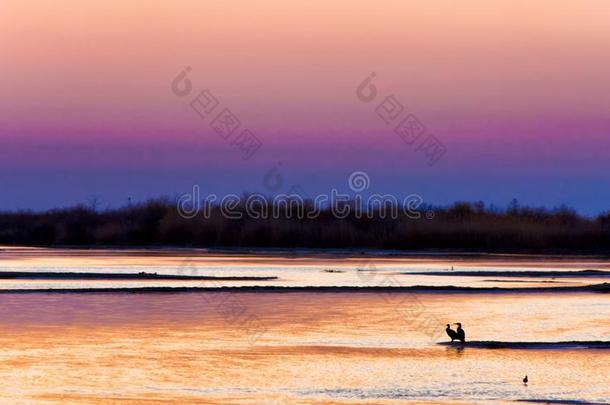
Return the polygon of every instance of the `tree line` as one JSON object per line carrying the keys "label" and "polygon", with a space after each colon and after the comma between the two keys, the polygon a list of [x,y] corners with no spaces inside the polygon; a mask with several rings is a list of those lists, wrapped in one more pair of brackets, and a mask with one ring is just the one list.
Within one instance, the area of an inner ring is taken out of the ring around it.
{"label": "tree line", "polygon": [[[381,210],[364,216],[352,214],[338,219],[329,208],[322,209],[315,219],[298,218],[285,211],[285,206],[277,209],[278,215],[274,217],[254,218],[246,214],[243,205],[237,204],[235,210],[244,210],[244,215],[238,219],[225,217],[219,206],[211,206],[205,215],[200,213],[188,219],[179,214],[175,202],[166,197],[113,209],[97,210],[95,206],[78,205],[73,207],[42,212],[26,211],[0,212],[0,244],[46,246],[152,246],[280,248],[326,248],[487,251],[534,252],[610,252],[610,212],[594,217],[583,216],[566,207],[551,209],[519,206],[514,200],[506,209],[493,208],[481,203],[459,202],[443,207],[426,206],[417,208],[421,214],[418,218],[402,213],[395,217],[385,216]],[[305,212],[311,208],[305,201]]]}

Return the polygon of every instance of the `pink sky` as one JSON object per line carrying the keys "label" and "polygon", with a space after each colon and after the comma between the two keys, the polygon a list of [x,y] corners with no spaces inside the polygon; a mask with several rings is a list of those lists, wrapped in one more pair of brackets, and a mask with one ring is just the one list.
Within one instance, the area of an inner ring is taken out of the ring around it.
{"label": "pink sky", "polygon": [[[111,204],[119,204],[129,196],[140,198],[185,191],[196,181],[215,191],[260,191],[260,177],[273,165],[282,160],[287,177],[317,193],[341,183],[353,170],[369,171],[382,192],[425,192],[430,202],[446,203],[460,198],[504,204],[512,196],[531,204],[557,205],[566,202],[588,213],[608,209],[610,132],[610,3],[601,0],[567,1],[331,1],[295,2],[273,1],[100,1],[8,1],[0,4],[0,181],[5,189],[0,208],[42,208],[79,202],[94,194]],[[252,159],[245,160],[189,108],[190,97],[180,98],[171,92],[170,83],[185,66],[192,66],[190,77],[196,91],[209,88],[264,144]],[[446,145],[447,153],[433,168],[374,114],[376,103],[364,104],[355,97],[356,86],[374,70],[380,98],[393,95]]]}

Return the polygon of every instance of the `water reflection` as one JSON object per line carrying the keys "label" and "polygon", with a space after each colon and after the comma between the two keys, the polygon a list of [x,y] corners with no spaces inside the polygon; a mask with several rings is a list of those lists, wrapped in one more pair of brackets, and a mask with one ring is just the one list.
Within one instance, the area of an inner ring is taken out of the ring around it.
{"label": "water reflection", "polygon": [[[11,383],[0,388],[0,395],[8,401],[19,400],[85,403],[164,401],[212,403],[269,403],[271,397],[289,403],[383,403],[387,401],[440,401],[454,399],[467,403],[530,398],[576,399],[602,402],[610,397],[606,379],[610,372],[610,351],[600,350],[492,350],[449,348],[436,345],[418,330],[412,329],[390,301],[374,293],[237,293],[240,302],[263,322],[265,331],[253,345],[249,339],[250,330],[219,312],[216,304],[227,300],[217,293],[197,294],[41,294],[0,296],[0,379]],[[506,329],[511,331],[508,339],[538,341],[604,339],[610,333],[610,297],[596,294],[534,295],[487,295],[419,294],[418,299],[441,320],[463,322],[472,340],[507,340]],[[521,381],[527,372],[531,383],[525,389]]]}
{"label": "water reflection", "polygon": [[[0,397],[7,403],[117,403],[285,404],[432,403],[451,401],[464,404],[514,401],[520,399],[572,400],[610,402],[610,389],[606,381],[610,371],[610,350],[494,350],[439,346],[435,342],[447,339],[444,329],[446,323],[462,322],[470,340],[532,341],[610,340],[610,295],[589,293],[485,294],[338,292],[309,293],[225,292],[199,293],[93,294],[0,294]],[[279,275],[281,285],[379,285],[384,276],[393,275],[404,285],[538,285],[543,279],[506,279],[398,274],[402,272],[444,269],[450,262],[445,258],[377,258],[364,277],[356,271],[363,259],[323,257],[313,258],[258,257],[214,254],[197,256],[193,263],[206,275]],[[146,255],[141,252],[104,252],[52,251],[41,249],[8,249],[0,258],[3,271],[67,271],[132,272],[145,271],[174,274],[184,256],[173,250]],[[608,268],[603,259],[538,261],[502,257],[482,260],[451,259],[455,268],[515,269]],[[156,282],[105,282],[0,280],[3,289],[30,287],[160,285]],[[438,323],[440,334],[434,338],[421,327],[423,318]],[[561,283],[580,284],[590,279],[560,279]],[[526,373],[531,381],[525,387],[521,380]],[[325,272],[326,268],[338,268],[343,272]]]}
{"label": "water reflection", "polygon": [[[48,272],[147,273],[220,277],[279,277],[270,281],[214,281],[110,280],[0,280],[1,289],[29,289],[114,288],[169,287],[264,286],[378,286],[390,280],[396,285],[407,286],[423,285],[430,286],[493,287],[511,288],[567,286],[579,286],[610,281],[610,277],[584,278],[575,276],[567,278],[502,278],[490,276],[468,277],[452,275],[451,268],[460,271],[476,270],[507,271],[539,270],[544,271],[600,269],[610,269],[608,262],[596,257],[572,259],[553,256],[543,257],[492,255],[475,258],[443,256],[374,256],[355,258],[342,255],[323,254],[287,257],[280,254],[237,254],[217,253],[198,250],[148,250],[144,251],[80,250],[27,248],[5,248],[0,253],[0,271]],[[448,274],[442,277],[416,273],[441,271]]]}

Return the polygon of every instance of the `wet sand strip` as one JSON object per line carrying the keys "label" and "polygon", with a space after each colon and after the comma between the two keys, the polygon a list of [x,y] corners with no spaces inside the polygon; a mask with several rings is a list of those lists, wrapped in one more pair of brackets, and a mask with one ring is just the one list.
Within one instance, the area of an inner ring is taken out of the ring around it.
{"label": "wet sand strip", "polygon": [[421,272],[404,272],[399,274],[408,275],[420,275],[443,276],[455,276],[478,277],[510,277],[517,278],[521,277],[534,278],[556,278],[560,277],[579,278],[595,277],[606,278],[610,278],[610,271],[598,270],[563,271],[538,271],[534,270],[520,271],[449,271]]}
{"label": "wet sand strip", "polygon": [[610,349],[610,341],[570,341],[548,342],[513,342],[491,341],[468,341],[463,343],[455,341],[453,342],[441,342],[436,344],[440,345],[458,348],[498,349],[531,349],[538,350],[561,349]]}
{"label": "wet sand strip", "polygon": [[228,286],[208,287],[204,286],[198,287],[128,287],[106,288],[72,288],[16,289],[0,289],[0,294],[39,293],[175,293],[222,292],[267,293],[289,293],[293,292],[328,293],[442,293],[471,294],[498,293],[576,293],[580,292],[603,293],[610,293],[610,283],[581,286],[549,287],[516,287],[512,288],[490,287],[427,286],[390,287],[384,286],[363,287],[357,286],[302,286],[298,287],[280,286]]}
{"label": "wet sand strip", "polygon": [[195,280],[244,281],[261,281],[278,280],[276,276],[197,276],[181,275],[169,275],[143,272],[137,273],[102,273],[80,272],[24,272],[0,271],[0,279],[50,280],[185,280],[183,281]]}

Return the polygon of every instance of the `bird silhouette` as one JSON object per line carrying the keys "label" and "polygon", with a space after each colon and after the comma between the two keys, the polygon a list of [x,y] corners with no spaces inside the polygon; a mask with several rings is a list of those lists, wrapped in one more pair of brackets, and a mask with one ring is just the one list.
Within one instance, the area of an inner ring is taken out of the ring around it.
{"label": "bird silhouette", "polygon": [[528,376],[527,375],[523,378],[523,382],[526,386],[528,382]]}
{"label": "bird silhouette", "polygon": [[450,328],[450,324],[447,324],[446,327],[446,331],[447,335],[451,338],[451,342],[453,342],[456,338],[457,340],[457,332],[453,330]]}
{"label": "bird silhouette", "polygon": [[455,324],[459,326],[458,327],[456,331],[456,338],[460,340],[462,343],[465,342],[465,332],[462,328],[462,324],[458,322],[458,323]]}

